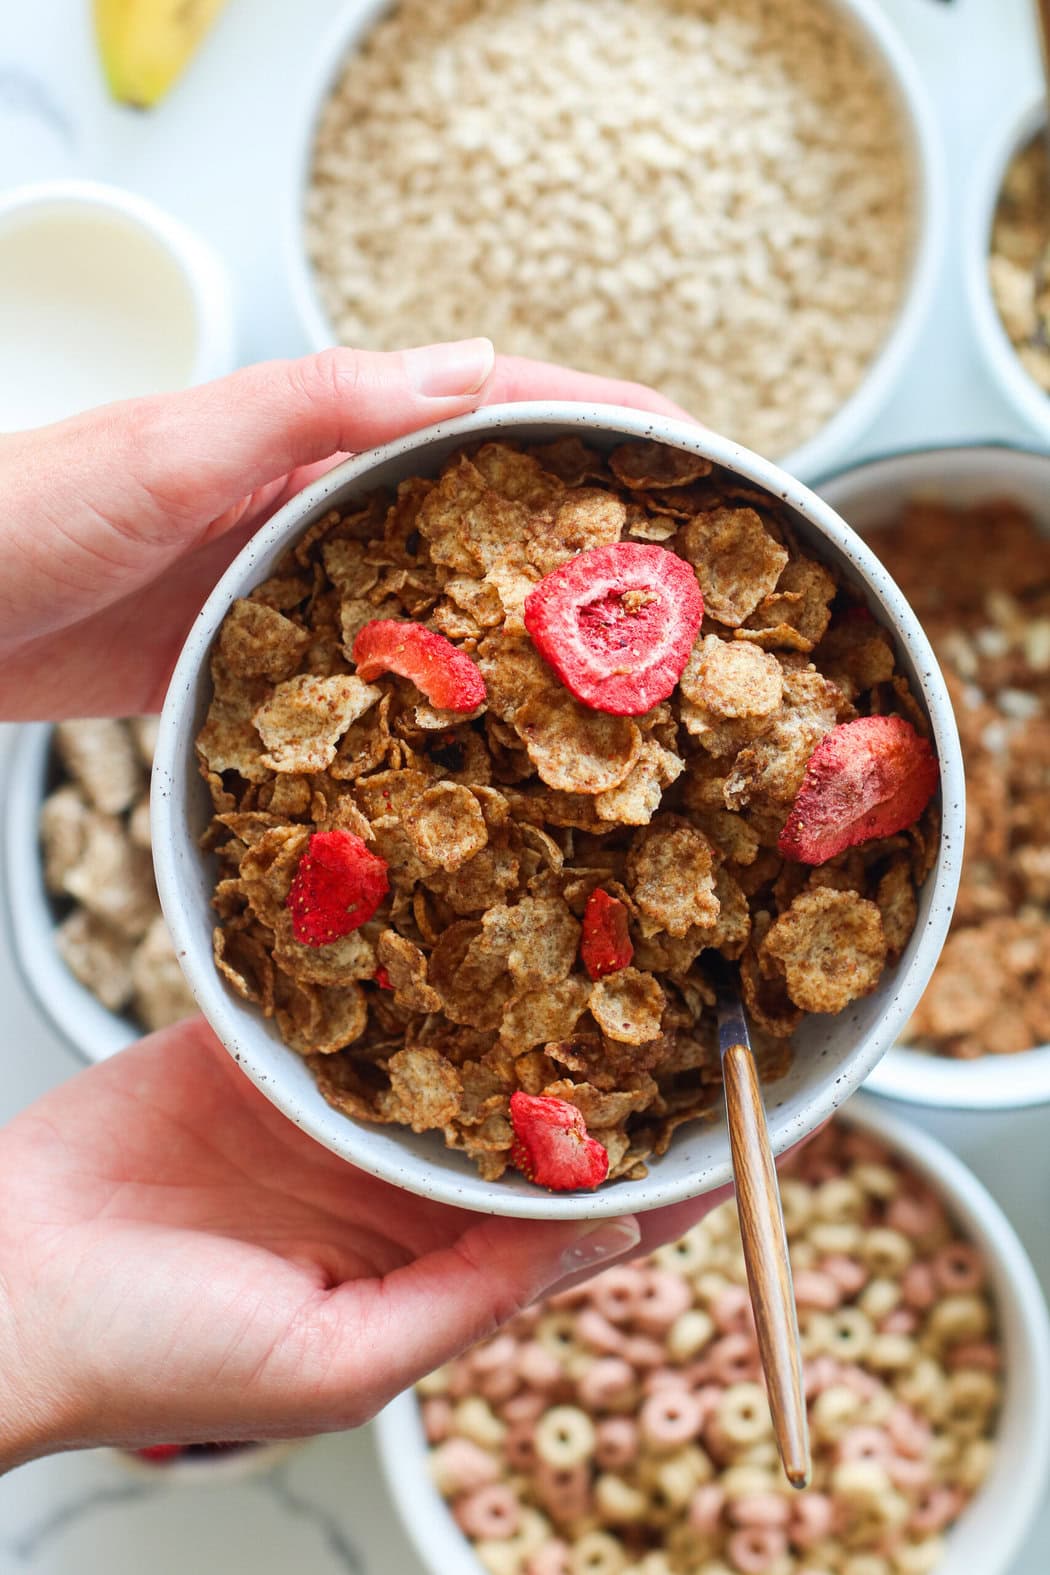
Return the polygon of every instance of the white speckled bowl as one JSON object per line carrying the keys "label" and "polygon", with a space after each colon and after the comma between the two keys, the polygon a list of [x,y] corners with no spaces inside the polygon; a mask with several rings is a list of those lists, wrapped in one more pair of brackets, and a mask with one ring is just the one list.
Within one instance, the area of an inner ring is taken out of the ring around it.
{"label": "white speckled bowl", "polygon": [[[915,235],[897,311],[884,340],[856,387],[825,425],[779,461],[794,475],[810,478],[832,467],[872,423],[902,375],[935,295],[944,251],[947,223],[946,181],[940,132],[926,85],[905,40],[878,0],[824,0],[828,11],[839,15],[843,28],[856,36],[883,76],[894,103],[912,164],[915,195]],[[287,190],[284,206],[284,255],[294,307],[309,347],[322,350],[338,338],[321,300],[304,233],[304,199],[308,187],[319,118],[349,54],[360,47],[379,19],[391,8],[391,0],[347,0],[319,46],[313,65],[296,98]],[[563,353],[571,362],[571,347]]]}
{"label": "white speckled bowl", "polygon": [[[945,1556],[934,1575],[1007,1575],[1044,1500],[1050,1447],[1046,1418],[1050,1410],[1050,1331],[1044,1297],[1030,1262],[1009,1221],[980,1181],[939,1142],[892,1115],[878,1102],[859,1095],[843,1111],[844,1119],[881,1139],[944,1198],[959,1225],[980,1248],[989,1264],[1004,1348],[1005,1396],[995,1437],[996,1453],[989,1477],[947,1536]],[[377,1421],[379,1451],[390,1494],[423,1566],[434,1575],[484,1575],[480,1563],[430,1479],[418,1402],[408,1391],[386,1408]]]}
{"label": "white speckled bowl", "polygon": [[[991,498],[1008,498],[1026,507],[1050,535],[1050,455],[993,445],[913,451],[883,458],[840,473],[819,484],[822,496],[877,548],[879,529],[890,524],[902,506],[918,495],[966,506]],[[895,1045],[873,1070],[865,1085],[879,1094],[920,1104],[979,1110],[1005,1109],[1050,1102],[1050,1043],[1016,1055],[990,1055],[973,1061],[938,1057],[900,1045]]]}
{"label": "white speckled bowl", "polygon": [[281,1043],[276,1027],[238,997],[214,969],[212,958],[212,864],[197,844],[212,811],[194,756],[194,739],[205,717],[210,691],[208,652],[230,603],[267,577],[286,545],[331,509],[412,475],[433,474],[461,443],[497,437],[540,443],[573,432],[606,451],[627,438],[652,438],[711,459],[790,506],[799,537],[810,550],[831,564],[895,637],[899,662],[930,719],[942,772],[943,828],[938,861],[921,894],[917,928],[899,964],[886,972],[876,992],[835,1017],[811,1017],[798,1033],[795,1060],[787,1075],[767,1090],[772,1144],[779,1153],[818,1126],[860,1084],[899,1035],[928,980],[947,930],[958,882],[964,818],[962,764],[950,702],[927,640],[904,599],[868,547],[813,493],[770,463],[697,426],[618,407],[539,402],[483,409],[349,460],[288,503],[236,558],[198,616],[175,670],[162,717],[153,778],[153,843],[159,891],[177,951],[199,1005],[234,1058],[262,1091],[300,1127],[345,1159],[394,1184],[452,1205],[495,1214],[543,1218],[608,1216],[657,1208],[704,1192],[729,1180],[731,1167],[725,1124],[698,1123],[678,1129],[668,1155],[652,1163],[648,1177],[583,1194],[548,1195],[513,1173],[496,1183],[482,1181],[464,1156],[446,1149],[439,1135],[356,1123],[327,1105],[301,1059]]}

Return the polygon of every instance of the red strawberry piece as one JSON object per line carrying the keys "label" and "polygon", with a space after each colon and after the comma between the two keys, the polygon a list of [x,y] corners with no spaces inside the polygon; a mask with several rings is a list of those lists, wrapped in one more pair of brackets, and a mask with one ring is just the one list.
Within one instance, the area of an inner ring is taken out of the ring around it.
{"label": "red strawberry piece", "polygon": [[510,1098],[510,1116],[515,1135],[510,1161],[531,1181],[555,1191],[594,1189],[607,1178],[610,1157],[603,1145],[589,1136],[583,1116],[575,1106],[559,1098],[528,1095],[519,1089]]}
{"label": "red strawberry piece", "polygon": [[177,1457],[183,1453],[184,1446],[176,1444],[156,1444],[138,1449],[132,1452],[139,1458],[153,1464],[163,1464]]}
{"label": "red strawberry piece", "polygon": [[623,902],[611,896],[600,887],[590,894],[584,911],[582,925],[581,957],[588,976],[593,980],[597,980],[626,967],[631,962],[634,950],[628,931],[628,910]]}
{"label": "red strawberry piece", "polygon": [[916,822],[938,786],[939,768],[930,744],[902,717],[879,715],[838,725],[825,735],[808,761],[805,775],[777,845],[784,857],[812,865],[822,864],[853,845],[895,834]]}
{"label": "red strawberry piece", "polygon": [[287,898],[295,939],[306,946],[323,946],[357,929],[373,916],[388,891],[387,865],[384,860],[371,852],[361,838],[345,830],[313,833],[299,862]]}
{"label": "red strawberry piece", "polygon": [[394,989],[389,974],[386,968],[381,965],[377,967],[373,977],[375,982],[380,989],[389,991]]}
{"label": "red strawberry piece", "polygon": [[655,545],[621,542],[584,551],[545,577],[525,599],[524,621],[535,645],[573,695],[590,708],[618,715],[642,714],[672,693],[684,669],[703,616],[703,599],[692,567],[670,551]]}
{"label": "red strawberry piece", "polygon": [[413,682],[431,704],[441,710],[471,712],[483,703],[486,696],[484,680],[472,659],[441,634],[420,624],[403,620],[374,620],[365,625],[356,636],[353,647],[353,658],[359,677],[370,682],[385,672],[393,672]]}

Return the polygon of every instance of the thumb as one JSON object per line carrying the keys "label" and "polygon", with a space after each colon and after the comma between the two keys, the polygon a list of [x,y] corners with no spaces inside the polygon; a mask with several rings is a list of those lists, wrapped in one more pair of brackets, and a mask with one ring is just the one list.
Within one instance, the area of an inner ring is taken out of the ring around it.
{"label": "thumb", "polygon": [[[489,1218],[470,1228],[450,1247],[432,1252],[378,1281],[374,1299],[364,1300],[361,1282],[351,1282],[332,1294],[329,1311],[346,1324],[347,1347],[356,1351],[355,1389],[360,1398],[362,1385],[371,1391],[367,1398],[369,1414],[416,1380],[490,1334],[567,1277],[583,1277],[636,1248],[642,1235],[636,1217],[628,1216],[613,1220],[561,1222]],[[337,1385],[346,1381],[346,1375],[330,1370],[329,1379]]]}

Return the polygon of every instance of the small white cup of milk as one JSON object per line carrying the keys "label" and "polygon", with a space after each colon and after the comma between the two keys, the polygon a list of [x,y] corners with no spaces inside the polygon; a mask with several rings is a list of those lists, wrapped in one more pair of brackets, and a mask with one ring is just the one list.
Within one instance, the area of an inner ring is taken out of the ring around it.
{"label": "small white cup of milk", "polygon": [[0,195],[0,433],[38,426],[113,400],[180,389],[226,373],[235,365],[235,341],[230,291],[224,270],[210,249],[181,223],[135,194],[94,182],[70,180],[22,186]]}

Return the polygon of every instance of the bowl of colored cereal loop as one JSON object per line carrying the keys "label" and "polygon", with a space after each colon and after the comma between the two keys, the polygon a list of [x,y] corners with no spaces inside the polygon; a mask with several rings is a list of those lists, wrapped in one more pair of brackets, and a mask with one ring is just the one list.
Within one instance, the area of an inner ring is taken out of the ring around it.
{"label": "bowl of colored cereal loop", "polygon": [[933,978],[899,1045],[874,1070],[869,1085],[880,1093],[921,1103],[983,1110],[1050,1102],[1050,716],[1050,460],[1043,454],[987,445],[894,455],[844,472],[823,484],[822,492],[883,557],[926,627],[947,680],[961,735],[968,793],[966,851],[953,927]]}
{"label": "bowl of colored cereal loop", "polygon": [[286,507],[244,550],[206,603],[179,661],[162,718],[152,796],[160,897],[196,998],[231,1053],[273,1102],[332,1151],[391,1182],[458,1206],[533,1217],[591,1217],[659,1206],[716,1187],[730,1176],[705,950],[737,964],[765,1079],[773,1143],[782,1151],[831,1115],[891,1044],[923,991],[947,927],[957,879],[963,804],[957,741],[942,680],[920,627],[878,560],[822,502],[776,467],[697,427],[612,407],[538,403],[484,410],[348,461]]}
{"label": "bowl of colored cereal loop", "polygon": [[724,1203],[679,1241],[540,1305],[397,1399],[378,1420],[380,1451],[390,1491],[425,1568],[447,1575],[847,1575],[1006,1575],[1041,1504],[1049,1455],[1044,1419],[1050,1398],[1050,1334],[1038,1281],[1011,1227],[983,1186],[940,1144],[861,1095],[784,1167],[781,1181],[799,1313],[814,1470],[810,1489],[791,1490],[779,1467],[759,1366],[734,1204]]}

